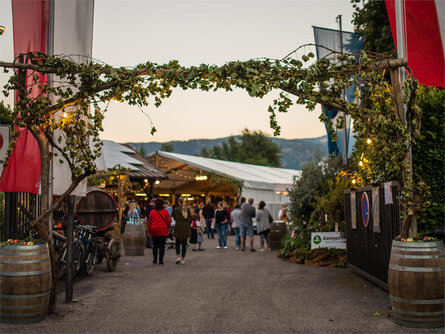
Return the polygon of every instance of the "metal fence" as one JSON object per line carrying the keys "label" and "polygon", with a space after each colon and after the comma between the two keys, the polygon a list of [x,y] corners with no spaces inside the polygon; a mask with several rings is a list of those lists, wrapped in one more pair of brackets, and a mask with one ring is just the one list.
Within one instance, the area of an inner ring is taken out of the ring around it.
{"label": "metal fence", "polygon": [[31,230],[29,223],[35,219],[40,213],[40,196],[38,195],[26,193],[2,193],[1,200],[0,230],[0,240],[3,241],[9,239],[22,239],[29,236]]}
{"label": "metal fence", "polygon": [[[358,272],[386,289],[388,280],[388,269],[390,258],[392,241],[400,232],[401,221],[398,200],[400,186],[398,182],[392,182],[386,186],[386,198],[384,183],[377,186],[370,186],[346,190],[344,194],[347,247],[348,264]],[[392,200],[388,200],[391,196]]]}

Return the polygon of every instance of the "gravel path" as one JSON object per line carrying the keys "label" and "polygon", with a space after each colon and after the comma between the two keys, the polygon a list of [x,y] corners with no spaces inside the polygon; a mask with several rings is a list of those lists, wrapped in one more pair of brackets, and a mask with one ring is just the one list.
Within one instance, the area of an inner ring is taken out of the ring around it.
{"label": "gravel path", "polygon": [[[64,303],[64,292],[59,295],[58,312],[39,323],[27,325],[0,324],[0,333],[222,333],[443,333],[443,328],[430,330],[399,327],[392,318],[384,315],[389,312],[390,303],[387,293],[348,269],[311,267],[284,262],[277,257],[277,253],[243,252],[234,249],[234,236],[229,236],[229,249],[215,249],[216,240],[204,240],[204,252],[192,252],[189,247],[185,265],[175,265],[175,250],[166,250],[165,266],[152,264],[151,249],[145,249],[145,256],[133,257],[123,255],[115,272],[107,273],[105,264],[99,265],[93,275],[75,284],[74,293],[75,303]],[[258,246],[259,240],[256,236],[254,245]],[[375,312],[381,312],[383,316],[375,316]]]}

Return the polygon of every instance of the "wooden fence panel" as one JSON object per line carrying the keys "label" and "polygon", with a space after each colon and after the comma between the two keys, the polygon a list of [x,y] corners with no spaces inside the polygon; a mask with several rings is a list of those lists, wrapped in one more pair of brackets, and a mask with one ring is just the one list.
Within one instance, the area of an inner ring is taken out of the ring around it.
{"label": "wooden fence panel", "polygon": [[[388,275],[388,269],[391,251],[392,240],[400,233],[400,228],[401,224],[399,203],[397,199],[399,195],[399,184],[391,181],[392,199],[393,204],[385,204],[385,193],[383,184],[375,187],[377,189],[378,203],[373,203],[373,187],[369,186],[353,189],[346,190],[344,194],[346,231],[348,263],[351,266],[359,273],[383,287],[387,289]],[[369,219],[367,227],[362,212],[362,197],[366,192],[369,203]],[[355,201],[351,203],[351,192],[356,192]],[[354,227],[353,218],[354,214],[356,219],[356,223]],[[355,213],[353,211],[354,203],[356,208]]]}

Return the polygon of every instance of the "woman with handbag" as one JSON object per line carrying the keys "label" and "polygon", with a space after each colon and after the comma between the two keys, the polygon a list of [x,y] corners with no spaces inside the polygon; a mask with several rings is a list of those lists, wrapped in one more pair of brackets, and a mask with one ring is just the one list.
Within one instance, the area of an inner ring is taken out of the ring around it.
{"label": "woman with handbag", "polygon": [[187,239],[191,237],[191,230],[190,226],[191,214],[189,209],[187,208],[186,203],[183,197],[178,197],[178,206],[174,209],[173,213],[173,217],[175,221],[174,236],[176,240],[176,249],[177,257],[176,264],[185,264],[185,258],[187,246]]}
{"label": "woman with handbag", "polygon": [[164,207],[164,203],[163,199],[159,198],[155,200],[155,207],[150,212],[148,220],[148,233],[152,236],[153,240],[153,263],[156,264],[158,259],[158,253],[159,255],[159,264],[162,265],[164,264],[163,259],[164,257],[166,240],[169,235],[169,230],[171,222],[170,214]]}
{"label": "woman with handbag", "polygon": [[264,243],[266,240],[266,246],[269,253],[271,250],[269,234],[270,232],[270,226],[271,216],[269,210],[265,207],[266,205],[265,201],[260,201],[256,215],[257,225],[257,230],[260,236],[260,252],[264,252],[265,248],[264,247]]}

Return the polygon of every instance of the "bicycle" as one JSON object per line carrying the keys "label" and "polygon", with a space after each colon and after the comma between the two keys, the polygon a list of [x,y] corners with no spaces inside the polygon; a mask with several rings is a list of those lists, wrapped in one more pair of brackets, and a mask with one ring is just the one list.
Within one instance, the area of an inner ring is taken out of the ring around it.
{"label": "bicycle", "polygon": [[95,226],[87,225],[82,225],[84,226],[79,226],[82,231],[81,238],[80,238],[83,243],[85,247],[84,262],[83,266],[84,272],[89,277],[93,272],[97,261],[98,255],[98,251],[96,243],[96,239],[97,229]]}
{"label": "bicycle", "polygon": [[[53,236],[57,239],[63,242],[62,246],[56,251],[56,255],[57,277],[60,281],[66,274],[68,260],[67,249],[67,238],[59,233],[53,231]],[[83,245],[80,241],[79,236],[79,231],[77,227],[74,233],[73,246],[74,253],[73,260],[73,278],[79,275],[81,271],[85,250]]]}

